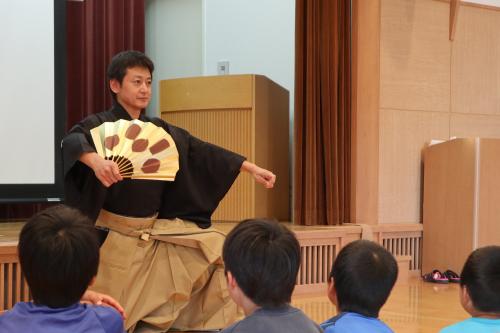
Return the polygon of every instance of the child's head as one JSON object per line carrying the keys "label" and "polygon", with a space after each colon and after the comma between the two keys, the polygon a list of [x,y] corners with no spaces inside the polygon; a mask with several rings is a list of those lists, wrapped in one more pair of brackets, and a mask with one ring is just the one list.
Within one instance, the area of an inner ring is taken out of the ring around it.
{"label": "child's head", "polygon": [[491,314],[500,315],[500,246],[487,246],[476,250],[471,253],[465,263],[461,275],[461,301],[464,309],[473,316],[484,314]]}
{"label": "child's head", "polygon": [[283,305],[290,302],[300,264],[300,246],[293,233],[284,226],[274,221],[258,220],[246,220],[239,223],[228,235],[223,246],[223,256],[226,273],[233,278],[245,296],[258,306],[275,307]]}
{"label": "child's head", "polygon": [[48,306],[54,308],[65,307],[78,302],[97,273],[99,258],[99,245],[96,233],[90,221],[76,210],[63,205],[59,205],[45,210],[33,216],[23,227],[19,238],[18,251],[21,267],[29,286],[35,303]]}
{"label": "child's head", "polygon": [[329,297],[336,305],[338,310],[342,312],[355,312],[370,317],[378,317],[379,311],[387,299],[393,287],[397,277],[398,269],[396,261],[392,254],[384,248],[376,243],[364,240],[359,240],[353,242],[342,248],[335,260],[330,274]]}

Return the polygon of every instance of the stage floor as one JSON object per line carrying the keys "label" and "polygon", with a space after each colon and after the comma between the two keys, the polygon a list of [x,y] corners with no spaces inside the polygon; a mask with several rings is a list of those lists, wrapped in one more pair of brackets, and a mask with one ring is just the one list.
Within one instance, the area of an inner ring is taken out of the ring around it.
{"label": "stage floor", "polygon": [[0,223],[0,244],[4,245],[17,244],[18,239],[19,235],[21,229],[24,224],[24,222],[7,222],[3,223]]}
{"label": "stage floor", "polygon": [[[4,222],[0,224],[0,244],[6,245],[7,244],[16,243],[21,229],[25,222]],[[299,231],[311,231],[324,230],[326,229],[331,230],[347,228],[344,226],[298,226],[294,225],[290,222],[281,222],[296,232]],[[224,232],[228,232],[238,223],[234,222],[214,222],[213,225],[216,228]]]}

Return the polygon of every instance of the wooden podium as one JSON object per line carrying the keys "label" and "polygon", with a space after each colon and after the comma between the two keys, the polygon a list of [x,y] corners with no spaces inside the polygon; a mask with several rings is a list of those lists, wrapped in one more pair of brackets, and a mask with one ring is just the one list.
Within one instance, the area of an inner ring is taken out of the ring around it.
{"label": "wooden podium", "polygon": [[287,90],[262,75],[225,75],[164,80],[160,82],[160,110],[162,119],[187,130],[196,137],[238,153],[260,166],[270,170],[278,176],[274,189],[266,190],[261,184],[257,184],[250,175],[245,173],[240,175],[213,215],[213,220],[226,221],[239,221],[246,218],[260,217],[275,218],[281,221],[290,221],[289,204],[290,200],[289,177],[289,94]]}
{"label": "wooden podium", "polygon": [[476,248],[488,245],[500,244],[500,139],[470,138],[472,139],[457,139],[430,146],[425,150],[424,157],[423,238],[423,252],[422,273],[426,273],[436,269],[442,270],[451,269],[459,274],[468,255]]}

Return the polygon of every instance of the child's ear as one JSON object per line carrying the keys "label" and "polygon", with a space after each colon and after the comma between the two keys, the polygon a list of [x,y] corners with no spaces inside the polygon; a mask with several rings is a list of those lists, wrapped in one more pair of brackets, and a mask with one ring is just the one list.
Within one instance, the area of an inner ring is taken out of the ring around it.
{"label": "child's ear", "polygon": [[226,274],[228,287],[232,289],[234,289],[237,285],[236,281],[234,277],[230,271],[227,271]]}
{"label": "child's ear", "polygon": [[335,283],[333,278],[332,276],[328,282],[328,297],[332,303],[338,307],[337,292],[336,294]]}
{"label": "child's ear", "polygon": [[470,314],[473,312],[474,312],[474,306],[471,299],[468,291],[466,286],[461,286],[460,291],[460,301],[463,308]]}

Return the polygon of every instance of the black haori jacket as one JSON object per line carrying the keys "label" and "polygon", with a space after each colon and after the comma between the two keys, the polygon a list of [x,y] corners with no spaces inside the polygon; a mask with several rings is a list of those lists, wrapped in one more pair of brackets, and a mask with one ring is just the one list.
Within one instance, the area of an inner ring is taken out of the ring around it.
{"label": "black haori jacket", "polygon": [[71,129],[62,142],[65,188],[65,203],[82,211],[94,221],[102,208],[117,214],[135,217],[146,217],[158,213],[158,218],[178,218],[195,222],[201,229],[211,226],[211,216],[216,208],[235,180],[245,157],[212,144],[199,140],[183,129],[169,124],[158,118],[150,118],[142,114],[139,119],[144,122],[151,122],[162,128],[172,136],[179,154],[179,169],[174,182],[151,180],[137,180],[125,179],[107,188],[95,177],[93,170],[78,160],[83,152],[94,152],[95,148],[89,131],[105,122],[114,122],[120,119],[132,120],[130,116],[118,103],[110,110],[89,116]]}

